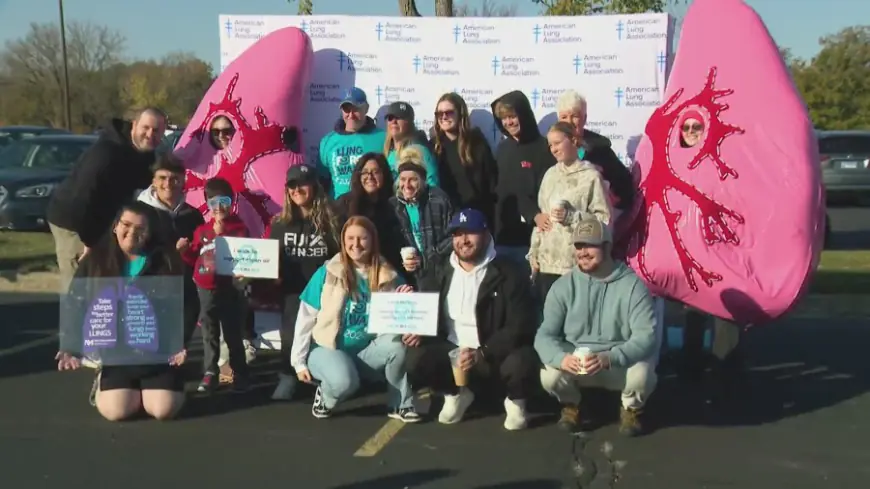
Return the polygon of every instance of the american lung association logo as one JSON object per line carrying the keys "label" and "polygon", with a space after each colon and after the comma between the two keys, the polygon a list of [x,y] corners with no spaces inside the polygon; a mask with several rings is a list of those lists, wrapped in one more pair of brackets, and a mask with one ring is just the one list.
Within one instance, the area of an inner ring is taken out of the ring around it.
{"label": "american lung association logo", "polygon": [[588,75],[592,76],[603,75],[612,75],[623,74],[624,70],[621,65],[619,57],[616,53],[594,54],[581,54],[577,53],[572,59],[572,65],[576,75]]}
{"label": "american lung association logo", "polygon": [[299,25],[300,29],[304,32],[312,39],[343,39],[347,37],[341,26],[341,21],[331,18],[313,18],[309,19],[303,18]]}
{"label": "american lung association logo", "polygon": [[641,107],[658,107],[660,104],[660,91],[658,87],[630,87],[619,87],[615,89],[613,94],[615,102],[616,108]]}
{"label": "american lung association logo", "polygon": [[377,54],[360,52],[354,53],[349,53],[340,52],[335,56],[339,67],[339,71],[346,72],[383,73],[383,69],[379,64]]}
{"label": "american lung association logo", "polygon": [[540,43],[547,44],[570,43],[578,43],[583,41],[577,30],[577,23],[561,23],[559,24],[536,24],[532,29],[532,34],[535,45]]}
{"label": "american lung association logo", "polygon": [[221,27],[227,39],[235,39],[258,40],[265,36],[265,23],[263,20],[249,19],[240,19],[232,20],[228,17]]}
{"label": "american lung association logo", "polygon": [[328,103],[337,105],[342,101],[341,93],[342,91],[340,85],[327,83],[311,83],[309,86],[309,102]]}
{"label": "american lung association logo", "polygon": [[460,75],[460,71],[457,69],[455,57],[447,56],[414,55],[411,60],[411,64],[415,74],[420,74],[438,76],[453,76]]}
{"label": "american lung association logo", "polygon": [[471,44],[484,45],[501,44],[501,39],[496,34],[496,26],[485,24],[456,24],[452,30],[454,40],[454,44]]}
{"label": "american lung association logo", "polygon": [[539,88],[535,87],[528,94],[531,104],[534,109],[540,109],[555,110],[560,96],[568,89],[566,88]]}
{"label": "american lung association logo", "polygon": [[394,85],[379,85],[375,88],[374,93],[378,106],[386,105],[395,102],[404,102],[414,107],[422,105],[415,87]]}
{"label": "american lung association logo", "polygon": [[393,42],[417,44],[422,42],[418,25],[412,22],[379,21],[374,27],[374,32],[377,36],[377,40],[383,42]]}
{"label": "american lung association logo", "polygon": [[636,40],[665,39],[667,35],[663,24],[664,22],[662,17],[648,17],[639,19],[619,20],[615,22],[615,32],[618,40]]}
{"label": "american lung association logo", "polygon": [[535,58],[531,57],[502,57],[495,55],[491,61],[492,74],[496,76],[505,76],[524,77],[539,76],[540,72],[535,66]]}

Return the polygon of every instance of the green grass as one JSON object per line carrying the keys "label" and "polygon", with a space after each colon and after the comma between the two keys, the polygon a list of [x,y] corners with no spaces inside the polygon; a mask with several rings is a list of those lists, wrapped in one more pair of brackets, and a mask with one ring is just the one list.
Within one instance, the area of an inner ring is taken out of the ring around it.
{"label": "green grass", "polygon": [[51,271],[57,269],[54,241],[51,234],[46,232],[0,232],[0,271],[14,271],[18,273],[26,273],[40,271]]}
{"label": "green grass", "polygon": [[[861,250],[857,251],[824,251],[821,262],[812,282],[810,292],[818,294],[870,294],[870,250]],[[0,271],[15,271],[19,273],[26,273],[37,271],[56,270],[56,262],[53,237],[50,233],[32,232],[0,232]]]}

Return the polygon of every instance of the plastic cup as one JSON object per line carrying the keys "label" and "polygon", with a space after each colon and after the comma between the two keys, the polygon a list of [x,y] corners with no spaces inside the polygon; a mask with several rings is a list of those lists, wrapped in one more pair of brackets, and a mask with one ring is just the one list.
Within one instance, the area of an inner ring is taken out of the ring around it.
{"label": "plastic cup", "polygon": [[465,387],[467,384],[467,372],[461,369],[460,364],[460,359],[462,348],[456,348],[448,352],[453,373],[455,384],[458,387]]}
{"label": "plastic cup", "polygon": [[[577,347],[574,352],[573,355],[578,358],[581,362],[585,362],[588,357],[592,355],[591,349],[587,347]],[[577,375],[586,375],[587,371],[581,366],[581,368]]]}

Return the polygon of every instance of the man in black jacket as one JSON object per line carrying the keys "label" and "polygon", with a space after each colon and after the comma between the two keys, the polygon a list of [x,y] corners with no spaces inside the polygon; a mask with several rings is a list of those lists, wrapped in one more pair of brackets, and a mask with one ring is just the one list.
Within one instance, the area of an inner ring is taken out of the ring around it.
{"label": "man in black jacket", "polygon": [[536,225],[545,230],[549,229],[549,215],[538,208],[537,201],[541,183],[546,171],[557,163],[549,149],[547,139],[540,134],[535,116],[528,99],[521,91],[511,91],[491,103],[496,125],[506,137],[496,148],[495,157],[498,171],[496,215],[494,220],[495,240],[500,254],[508,256],[521,263],[527,263],[525,257],[528,252],[532,230]]}
{"label": "man in black jacket", "polygon": [[79,261],[109,229],[122,205],[135,199],[135,191],[149,186],[151,181],[150,166],[154,161],[154,151],[162,139],[166,123],[166,116],[160,109],[146,108],[131,122],[115,119],[101,134],[97,142],[85,152],[70,174],[54,191],[47,209],[47,219],[55,241],[58,264],[61,277],[60,293],[66,293]]}
{"label": "man in black jacket", "polygon": [[[151,228],[151,241],[147,246],[152,249],[156,247],[175,253],[179,239],[192,240],[195,229],[204,223],[204,218],[199,211],[185,202],[184,188],[185,170],[180,161],[169,153],[159,154],[151,169],[153,176],[151,186],[142,191],[137,200],[148,204],[154,212],[149,216]],[[199,314],[199,302],[196,287],[193,281],[193,268],[185,263],[184,312],[185,344],[186,346],[195,329]]]}
{"label": "man in black jacket", "polygon": [[459,422],[476,396],[465,381],[468,375],[472,383],[483,378],[497,381],[506,392],[504,403],[506,415],[504,425],[507,430],[520,430],[526,427],[525,401],[539,386],[540,361],[532,346],[537,325],[528,276],[510,259],[496,255],[493,241],[488,229],[485,216],[479,210],[465,209],[456,214],[450,223],[449,230],[453,236],[453,253],[437,267],[431,267],[422,281],[421,290],[440,293],[439,333],[437,337],[422,337],[407,335],[402,339],[409,347],[406,358],[409,380],[415,389],[427,387],[445,394],[444,406],[439,415],[439,423],[450,424]]}

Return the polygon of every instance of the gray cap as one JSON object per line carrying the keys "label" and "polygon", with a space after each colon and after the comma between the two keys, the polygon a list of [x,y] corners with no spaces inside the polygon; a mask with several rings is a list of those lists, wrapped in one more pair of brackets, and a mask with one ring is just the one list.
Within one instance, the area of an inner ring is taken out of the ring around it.
{"label": "gray cap", "polygon": [[608,226],[595,218],[587,218],[580,221],[576,226],[573,235],[573,244],[585,244],[595,246],[599,246],[603,244],[612,242],[612,235]]}

